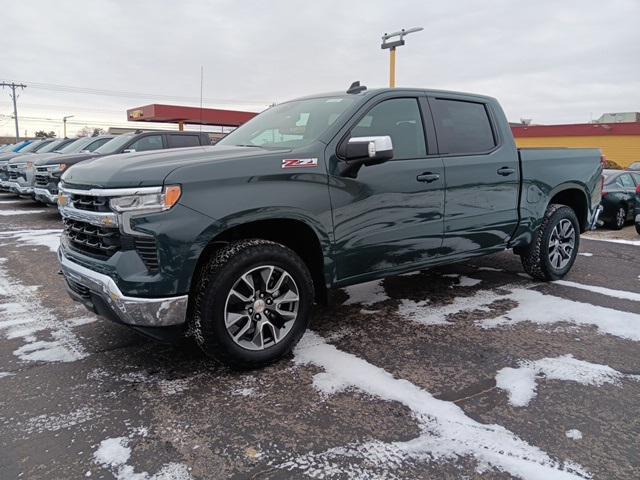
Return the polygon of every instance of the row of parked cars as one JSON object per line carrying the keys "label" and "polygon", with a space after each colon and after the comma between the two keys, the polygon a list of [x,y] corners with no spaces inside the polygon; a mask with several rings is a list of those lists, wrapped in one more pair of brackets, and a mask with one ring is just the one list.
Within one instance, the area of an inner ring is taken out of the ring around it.
{"label": "row of parked cars", "polygon": [[89,137],[28,140],[11,145],[0,147],[0,190],[34,198],[40,202],[53,205],[57,203],[59,181],[62,173],[72,165],[104,156],[125,153],[207,145],[212,144],[208,134],[196,132],[138,132],[122,135],[100,135]]}
{"label": "row of parked cars", "polygon": [[600,217],[604,224],[610,228],[618,230],[623,228],[630,220],[634,220],[636,230],[640,235],[640,170],[611,170],[607,169],[602,172],[605,178],[603,187],[601,203],[603,207],[603,211]]}

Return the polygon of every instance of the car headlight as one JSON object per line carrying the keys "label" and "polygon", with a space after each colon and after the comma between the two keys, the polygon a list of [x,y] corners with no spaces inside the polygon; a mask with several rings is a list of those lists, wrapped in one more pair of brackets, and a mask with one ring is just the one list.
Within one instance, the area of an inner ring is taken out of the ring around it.
{"label": "car headlight", "polygon": [[134,195],[111,198],[110,205],[113,210],[117,212],[153,210],[159,210],[164,211],[173,207],[179,200],[181,196],[181,187],[177,185],[172,186],[167,186],[159,193]]}
{"label": "car headlight", "polygon": [[68,165],[63,163],[64,164],[59,164],[51,165],[49,168],[52,173],[56,173],[65,171],[67,169]]}

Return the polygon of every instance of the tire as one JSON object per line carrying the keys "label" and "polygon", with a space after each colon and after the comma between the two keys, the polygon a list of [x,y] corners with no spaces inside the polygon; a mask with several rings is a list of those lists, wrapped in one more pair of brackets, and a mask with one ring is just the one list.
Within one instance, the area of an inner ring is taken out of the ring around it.
{"label": "tire", "polygon": [[[537,280],[547,281],[562,279],[569,271],[575,261],[579,247],[580,233],[579,223],[574,211],[570,207],[552,203],[546,210],[542,224],[535,232],[532,243],[521,250],[520,255],[524,271]],[[566,226],[567,230],[570,224],[573,230],[573,247],[567,253],[569,241],[565,242],[561,233]],[[557,261],[558,257],[552,253],[556,251],[560,253],[561,262]]]}
{"label": "tire", "polygon": [[620,206],[616,211],[611,221],[608,226],[615,230],[620,230],[625,226],[628,215],[628,212],[624,206]]}
{"label": "tire", "polygon": [[[190,333],[205,354],[232,368],[239,369],[257,368],[275,362],[294,348],[307,328],[314,297],[313,281],[307,267],[297,254],[283,245],[266,240],[252,239],[232,243],[218,250],[203,268],[194,290],[194,301],[190,324]],[[264,276],[271,280],[272,294],[264,283]],[[297,295],[298,301],[285,301]],[[260,288],[265,298],[259,298]],[[232,325],[227,327],[227,318]]]}
{"label": "tire", "polygon": [[635,223],[635,228],[637,233],[640,235],[640,223]]}

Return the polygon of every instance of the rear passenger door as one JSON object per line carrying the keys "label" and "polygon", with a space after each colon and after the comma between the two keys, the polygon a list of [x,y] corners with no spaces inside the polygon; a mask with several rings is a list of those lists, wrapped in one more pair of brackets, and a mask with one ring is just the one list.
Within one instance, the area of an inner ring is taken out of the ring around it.
{"label": "rear passenger door", "polygon": [[178,148],[199,146],[201,145],[199,136],[196,135],[167,134],[168,148]]}
{"label": "rear passenger door", "polygon": [[508,241],[518,224],[518,201],[520,178],[518,154],[512,139],[502,139],[497,126],[497,112],[493,111],[491,105],[476,98],[454,97],[429,97],[437,136],[438,149],[444,164],[446,180],[444,223],[443,254],[448,255],[475,251],[503,245]]}

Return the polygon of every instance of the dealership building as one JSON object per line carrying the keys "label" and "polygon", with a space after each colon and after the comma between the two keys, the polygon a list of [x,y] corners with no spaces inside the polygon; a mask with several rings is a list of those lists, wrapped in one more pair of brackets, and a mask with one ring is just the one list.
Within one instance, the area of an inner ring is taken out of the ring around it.
{"label": "dealership building", "polygon": [[634,112],[624,112],[626,113],[604,114],[596,122],[585,124],[550,125],[530,125],[510,124],[518,147],[526,148],[535,147],[562,147],[585,148],[600,148],[607,159],[613,161],[622,167],[628,167],[631,163],[640,161],[640,113]]}

